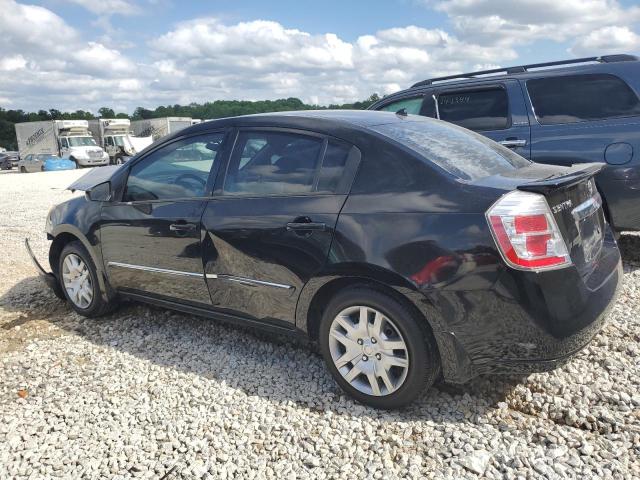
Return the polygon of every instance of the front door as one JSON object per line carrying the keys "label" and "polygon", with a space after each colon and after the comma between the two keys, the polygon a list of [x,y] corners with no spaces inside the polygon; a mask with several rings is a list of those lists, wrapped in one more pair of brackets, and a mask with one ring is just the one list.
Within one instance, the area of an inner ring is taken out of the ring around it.
{"label": "front door", "polygon": [[478,85],[466,88],[454,87],[440,90],[437,96],[438,100],[437,116],[441,119],[475,131],[503,145],[526,158],[530,158],[530,130],[527,112],[521,88],[517,81],[511,80],[495,84]]}
{"label": "front door", "polygon": [[216,196],[208,204],[203,216],[205,265],[206,276],[214,308],[236,312],[252,319],[288,327],[294,324],[296,302],[304,284],[322,269],[330,249],[336,223],[359,161],[359,149],[340,141],[299,132],[276,130],[242,130],[238,133],[224,181],[220,181]]}
{"label": "front door", "polygon": [[111,284],[121,290],[169,297],[202,304],[211,304],[203,273],[201,237],[201,219],[218,165],[218,153],[223,142],[224,133],[209,133],[177,140],[151,152],[131,165],[121,201],[107,203],[103,208],[101,234],[103,256]]}

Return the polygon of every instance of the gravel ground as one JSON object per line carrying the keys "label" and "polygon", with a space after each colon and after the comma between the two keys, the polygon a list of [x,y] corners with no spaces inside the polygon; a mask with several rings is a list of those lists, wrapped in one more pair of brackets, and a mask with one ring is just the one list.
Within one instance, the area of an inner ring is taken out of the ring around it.
{"label": "gravel ground", "polygon": [[640,253],[640,237],[627,235],[620,240],[625,262],[625,286],[604,330],[569,364],[555,372],[519,377],[481,377],[462,387],[438,386],[409,408],[398,412],[376,411],[354,403],[341,393],[324,368],[321,358],[301,343],[150,307],[129,304],[104,319],[88,320],[75,314],[40,283],[21,243],[29,235],[40,258],[46,259],[48,245],[42,232],[48,208],[72,195],[63,189],[84,171],[26,174],[6,173],[0,174],[0,265],[4,274],[0,283],[0,479],[9,478],[205,478],[523,478],[640,478]]}

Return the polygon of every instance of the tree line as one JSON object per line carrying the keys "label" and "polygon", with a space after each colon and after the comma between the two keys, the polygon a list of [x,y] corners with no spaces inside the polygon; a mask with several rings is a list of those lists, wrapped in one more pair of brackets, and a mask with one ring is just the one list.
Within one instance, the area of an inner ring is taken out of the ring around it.
{"label": "tree line", "polygon": [[26,112],[22,110],[7,110],[0,107],[0,146],[10,150],[17,150],[17,143],[14,124],[24,122],[65,119],[126,118],[133,120],[167,117],[188,117],[200,119],[212,119],[259,113],[296,110],[323,109],[365,109],[381,98],[375,93],[365,100],[346,104],[323,106],[306,104],[297,98],[257,101],[225,100],[219,100],[202,104],[194,103],[187,105],[160,106],[153,110],[140,107],[136,108],[133,114],[117,113],[111,108],[107,107],[100,108],[95,115],[90,111],[78,110],[74,112],[62,112],[55,109]]}

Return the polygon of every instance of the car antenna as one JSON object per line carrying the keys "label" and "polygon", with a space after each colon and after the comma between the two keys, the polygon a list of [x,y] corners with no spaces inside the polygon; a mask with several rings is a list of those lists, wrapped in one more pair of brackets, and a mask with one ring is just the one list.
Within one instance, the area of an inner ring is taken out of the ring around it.
{"label": "car antenna", "polygon": [[409,115],[408,114],[405,107],[395,112],[396,115],[403,116],[405,117]]}

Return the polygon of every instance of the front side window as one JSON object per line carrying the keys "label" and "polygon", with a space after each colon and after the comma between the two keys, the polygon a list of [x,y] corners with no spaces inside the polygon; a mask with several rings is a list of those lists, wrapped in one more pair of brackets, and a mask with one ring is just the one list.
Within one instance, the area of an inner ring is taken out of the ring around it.
{"label": "front side window", "polygon": [[545,125],[570,123],[593,120],[640,115],[640,103],[637,96],[633,91],[622,79],[610,74],[585,74],[583,75],[569,75],[528,80],[526,84],[535,114],[539,123]]}
{"label": "front side window", "polygon": [[124,195],[124,201],[141,201],[166,200],[205,196],[208,179],[222,145],[224,133],[212,133],[189,138],[174,142],[159,149],[148,155],[131,167]]}
{"label": "front side window", "polygon": [[405,108],[407,114],[420,114],[422,106],[423,100],[422,96],[416,98],[412,98],[400,100],[387,105],[379,109],[383,111],[397,112]]}
{"label": "front side window", "polygon": [[315,137],[285,132],[260,132],[248,131],[239,133],[234,151],[230,160],[224,184],[224,193],[232,195],[275,195],[302,194],[312,192],[324,141]]}
{"label": "front side window", "polygon": [[61,144],[62,148],[68,148],[68,143],[66,138],[62,138],[61,140]]}
{"label": "front side window", "polygon": [[440,119],[473,130],[482,131],[506,129],[509,123],[508,102],[507,92],[502,87],[484,90],[466,91],[461,91],[449,93],[443,93],[438,96],[438,107]]}

